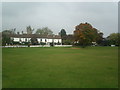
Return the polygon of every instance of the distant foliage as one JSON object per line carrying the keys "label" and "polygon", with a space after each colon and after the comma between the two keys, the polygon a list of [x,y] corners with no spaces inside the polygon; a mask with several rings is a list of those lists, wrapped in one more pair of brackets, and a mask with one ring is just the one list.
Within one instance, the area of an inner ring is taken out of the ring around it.
{"label": "distant foliage", "polygon": [[112,33],[107,37],[107,41],[108,40],[110,45],[113,45],[120,46],[120,33]]}
{"label": "distant foliage", "polygon": [[26,30],[27,28],[27,34],[32,34],[34,30],[34,29],[31,28],[31,26],[27,26]]}
{"label": "distant foliage", "polygon": [[73,45],[74,39],[73,35],[69,35],[71,34],[64,36],[62,39],[62,44],[65,45]]}
{"label": "distant foliage", "polygon": [[37,29],[36,34],[45,35],[53,35],[53,31],[47,27],[45,27]]}
{"label": "distant foliage", "polygon": [[5,35],[14,34],[16,33],[12,30],[5,30],[1,32],[3,33],[1,34],[7,34]]}
{"label": "distant foliage", "polygon": [[16,33],[12,30],[4,30],[2,33],[2,44],[3,46],[12,44],[13,42],[11,38],[10,39],[10,35],[14,34]]}
{"label": "distant foliage", "polygon": [[70,40],[63,40],[63,45],[72,45],[72,41]]}

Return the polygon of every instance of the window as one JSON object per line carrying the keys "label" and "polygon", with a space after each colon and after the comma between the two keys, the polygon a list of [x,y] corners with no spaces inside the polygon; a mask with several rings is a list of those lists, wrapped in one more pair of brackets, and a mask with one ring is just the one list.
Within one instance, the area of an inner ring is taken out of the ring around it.
{"label": "window", "polygon": [[25,38],[26,43],[27,42],[27,38]]}

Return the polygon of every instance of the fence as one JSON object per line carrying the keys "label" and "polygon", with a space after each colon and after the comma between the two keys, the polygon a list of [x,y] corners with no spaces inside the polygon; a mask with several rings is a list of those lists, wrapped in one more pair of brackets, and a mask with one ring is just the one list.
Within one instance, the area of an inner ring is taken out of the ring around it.
{"label": "fence", "polygon": [[[26,45],[12,45],[14,46],[10,45],[8,46],[0,46],[0,47],[7,48],[22,47],[29,47]],[[30,45],[30,47],[50,47],[50,45]],[[72,45],[54,45],[54,47],[72,47]]]}
{"label": "fence", "polygon": [[30,47],[50,47],[50,45],[30,45]]}
{"label": "fence", "polygon": [[[14,46],[10,45],[12,46],[2,46],[3,48],[7,48],[14,47],[12,48],[17,47],[29,47],[26,45],[12,45]],[[30,45],[30,47],[50,47],[50,45]]]}

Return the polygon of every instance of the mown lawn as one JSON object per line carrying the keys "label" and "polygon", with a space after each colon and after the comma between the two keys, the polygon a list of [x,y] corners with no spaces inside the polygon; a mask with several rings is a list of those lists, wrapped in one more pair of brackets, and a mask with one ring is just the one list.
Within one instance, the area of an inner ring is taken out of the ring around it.
{"label": "mown lawn", "polygon": [[3,58],[2,65],[3,66],[2,70],[3,70],[2,76],[3,81],[2,82],[3,88],[117,88],[118,86],[118,48],[116,47],[88,47],[86,48],[78,48],[80,49],[72,48],[3,48],[2,54]]}

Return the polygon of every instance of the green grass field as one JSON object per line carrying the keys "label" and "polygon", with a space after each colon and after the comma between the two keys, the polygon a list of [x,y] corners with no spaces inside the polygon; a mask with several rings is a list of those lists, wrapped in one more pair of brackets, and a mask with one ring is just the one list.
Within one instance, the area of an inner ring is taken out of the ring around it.
{"label": "green grass field", "polygon": [[118,47],[88,47],[86,48],[78,48],[80,49],[72,48],[3,48],[2,55],[3,60],[2,64],[3,68],[3,88],[117,88],[118,86]]}

